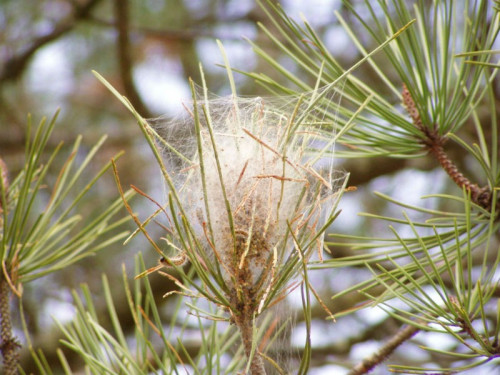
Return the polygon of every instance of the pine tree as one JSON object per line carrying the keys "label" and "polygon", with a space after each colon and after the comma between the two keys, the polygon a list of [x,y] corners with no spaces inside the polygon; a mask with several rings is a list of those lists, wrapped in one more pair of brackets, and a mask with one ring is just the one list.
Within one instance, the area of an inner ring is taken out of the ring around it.
{"label": "pine tree", "polygon": [[[79,138],[50,191],[50,200],[35,221],[27,220],[42,192],[44,177],[58,151],[43,165],[39,159],[56,120],[41,123],[26,145],[26,167],[16,178],[8,175],[8,166],[0,158],[0,246],[3,272],[0,280],[1,348],[5,374],[16,374],[18,343],[12,331],[10,297],[22,298],[22,284],[57,271],[127,235],[112,233],[128,219],[110,220],[123,205],[137,227],[124,241],[127,246],[135,236],[144,236],[156,254],[137,252],[133,274],[122,265],[123,285],[112,285],[105,274],[102,279],[107,316],[99,314],[89,286],[73,293],[76,317],[70,324],[57,323],[65,338],[62,344],[80,357],[88,374],[137,374],[308,373],[317,357],[311,339],[318,314],[336,331],[344,319],[361,319],[376,308],[398,328],[382,336],[383,343],[360,362],[346,361],[341,349],[329,347],[318,367],[324,366],[328,354],[350,374],[363,374],[373,370],[412,374],[494,371],[498,368],[500,319],[498,299],[499,162],[497,106],[498,64],[494,62],[500,25],[500,3],[483,0],[457,1],[345,1],[336,16],[360,59],[346,68],[307,21],[294,21],[272,0],[259,3],[271,23],[259,26],[273,47],[267,49],[258,42],[250,42],[257,56],[272,67],[276,74],[241,71],[231,65],[220,46],[232,92],[228,97],[213,97],[200,67],[198,86],[191,81],[192,98],[183,117],[151,120],[98,73],[94,74],[135,117],[165,185],[165,201],[158,201],[136,187],[126,193],[120,178],[123,168],[114,158],[97,176],[112,168],[121,197],[95,220],[79,228],[72,210],[85,202],[85,189],[68,202],[69,192],[101,143],[95,147],[75,173],[74,162],[80,143]],[[397,194],[368,193],[375,210],[362,214],[368,224],[366,228],[344,228],[339,207],[356,189],[351,184],[364,178],[349,174],[351,165],[373,160],[433,164],[447,180],[446,191],[426,195],[419,203],[408,203]],[[301,348],[292,347],[290,335],[295,323],[286,297],[299,295],[304,332]],[[158,273],[165,277],[166,296],[173,301],[167,322],[157,303],[149,275]],[[240,97],[233,76],[238,73],[250,78],[267,90],[272,97]],[[115,303],[118,288],[124,291],[134,323],[134,333],[124,331]],[[342,279],[333,295],[325,295],[312,280],[317,277]],[[27,343],[41,374],[53,373],[43,354]],[[396,355],[413,342],[418,343],[419,357]],[[66,353],[58,352],[64,373],[74,373]],[[156,208],[146,215],[138,208],[147,201]],[[198,342],[189,341],[192,330],[199,331]],[[146,267],[151,257],[158,257],[158,266]],[[293,69],[286,68],[281,55],[293,62]],[[384,331],[384,326],[373,323],[370,331]]]}

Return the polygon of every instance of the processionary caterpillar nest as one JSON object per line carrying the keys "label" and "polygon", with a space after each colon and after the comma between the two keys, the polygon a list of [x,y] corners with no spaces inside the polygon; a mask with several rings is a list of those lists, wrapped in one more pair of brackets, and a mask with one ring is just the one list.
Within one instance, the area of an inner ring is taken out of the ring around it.
{"label": "processionary caterpillar nest", "polygon": [[[178,185],[178,193],[190,222],[213,261],[218,262],[223,276],[232,289],[246,288],[252,290],[252,294],[264,291],[271,281],[271,267],[285,263],[296,241],[302,242],[315,237],[317,229],[330,215],[339,184],[344,179],[332,167],[333,142],[330,123],[330,132],[325,131],[325,116],[316,107],[313,112],[306,98],[299,105],[297,98],[287,104],[281,98],[278,103],[275,99],[228,97],[206,97],[202,93],[182,117],[167,121],[160,118],[149,122],[162,134],[167,167]],[[314,244],[321,252],[322,242],[321,235]]]}

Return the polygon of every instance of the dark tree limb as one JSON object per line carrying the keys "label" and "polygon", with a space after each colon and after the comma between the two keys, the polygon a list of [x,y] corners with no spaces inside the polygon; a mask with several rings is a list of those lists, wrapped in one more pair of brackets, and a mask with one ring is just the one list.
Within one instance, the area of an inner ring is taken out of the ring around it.
{"label": "dark tree limb", "polygon": [[[224,41],[242,41],[242,38],[238,35],[221,35],[210,30],[215,25],[207,24],[197,20],[197,28],[190,28],[178,29],[174,28],[163,28],[161,29],[138,25],[130,26],[129,29],[132,35],[140,35],[152,39],[156,39],[161,41],[176,42],[193,42],[201,38],[220,39]],[[97,17],[92,17],[90,20],[98,26],[116,28],[116,23]],[[227,23],[232,23],[250,20],[246,17],[238,17],[227,21]]]}
{"label": "dark tree limb", "polygon": [[70,31],[77,25],[78,21],[87,18],[94,6],[98,4],[100,0],[88,0],[85,2],[72,2],[74,9],[72,14],[68,17],[60,21],[59,24],[55,25],[52,32],[41,36],[35,39],[20,53],[8,59],[4,64],[0,72],[0,83],[17,80],[24,72],[28,64],[36,52],[42,47],[49,43],[54,41]]}
{"label": "dark tree limb", "polygon": [[128,0],[114,0],[115,18],[116,26],[118,34],[117,48],[119,71],[125,94],[137,111],[144,117],[152,117],[151,113],[141,98],[135,86],[133,79],[132,70],[133,66],[131,54],[131,47],[129,33],[129,4]]}

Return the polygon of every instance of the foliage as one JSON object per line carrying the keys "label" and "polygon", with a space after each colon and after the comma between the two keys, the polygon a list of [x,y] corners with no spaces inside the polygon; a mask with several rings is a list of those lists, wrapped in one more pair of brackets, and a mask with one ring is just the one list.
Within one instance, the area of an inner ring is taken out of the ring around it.
{"label": "foliage", "polygon": [[118,199],[92,220],[82,224],[83,217],[75,212],[85,202],[86,194],[103,174],[110,168],[111,164],[105,165],[82,189],[80,186],[82,173],[89,164],[104,141],[104,137],[92,148],[81,162],[77,164],[81,142],[81,137],[76,140],[54,183],[44,180],[54,161],[61,157],[60,152],[63,142],[59,143],[46,162],[43,162],[45,148],[56,123],[57,114],[51,121],[42,120],[38,127],[32,132],[31,118],[29,119],[26,140],[24,169],[10,182],[8,189],[2,184],[2,223],[3,227],[0,233],[0,256],[2,263],[4,277],[8,279],[13,291],[20,297],[22,293],[21,285],[71,265],[75,262],[98,251],[123,238],[127,232],[116,234],[112,233],[124,223],[124,219],[113,221],[113,217],[121,207]]}
{"label": "foliage", "polygon": [[[195,311],[183,315],[183,299],[179,298],[171,314],[172,318],[170,324],[162,322],[151,286],[146,278],[136,279],[131,288],[129,284],[129,276],[123,266],[123,284],[127,297],[128,306],[135,322],[133,345],[121,326],[113,300],[113,292],[117,286],[110,286],[108,279],[103,275],[103,284],[106,304],[113,331],[109,333],[101,322],[104,318],[96,314],[91,291],[84,284],[80,294],[74,293],[74,298],[77,309],[77,316],[69,326],[59,325],[66,338],[62,343],[75,351],[82,357],[90,373],[109,374],[148,374],[152,373],[175,374],[187,373],[203,374],[220,373],[223,358],[236,341],[235,332],[228,325],[222,331],[219,327],[222,323],[215,320],[208,325],[203,315]],[[243,352],[241,348],[229,363],[225,364],[225,370],[230,373],[242,370],[245,364]],[[194,329],[203,333],[200,350],[193,349],[185,338]],[[36,356],[41,374],[52,374],[41,353]],[[137,275],[144,271],[143,260],[137,255],[135,271]],[[69,374],[73,373],[63,353],[59,352],[60,357],[65,366],[65,373]],[[212,316],[222,318],[221,311],[211,311]],[[196,299],[192,299],[192,304],[196,305]]]}
{"label": "foliage", "polygon": [[[18,360],[18,343],[12,332],[10,297],[13,293],[20,301],[23,294],[23,285],[41,277],[70,266],[79,260],[96,252],[125,237],[127,232],[117,232],[127,219],[113,219],[121,207],[120,200],[114,202],[93,219],[89,220],[74,212],[85,202],[86,195],[96,182],[109,168],[110,164],[102,168],[83,188],[79,187],[82,174],[105,139],[105,136],[93,147],[80,164],[76,165],[81,138],[76,140],[69,156],[64,162],[54,182],[47,181],[46,177],[59,155],[63,143],[59,144],[44,163],[45,149],[56,121],[57,115],[48,123],[44,118],[32,134],[31,118],[29,118],[26,141],[24,169],[9,182],[7,165],[2,161],[0,165],[0,256],[2,268],[0,282],[1,349],[4,362],[4,370],[6,374],[15,374]],[[29,333],[25,333],[29,341]],[[131,197],[130,191],[126,196]]]}

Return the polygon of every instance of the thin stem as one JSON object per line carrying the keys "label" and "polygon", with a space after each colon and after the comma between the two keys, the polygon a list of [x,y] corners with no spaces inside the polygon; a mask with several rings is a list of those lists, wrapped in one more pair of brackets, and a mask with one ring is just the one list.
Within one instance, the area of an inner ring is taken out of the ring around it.
{"label": "thin stem", "polygon": [[12,333],[11,315],[9,298],[11,290],[7,281],[2,276],[0,283],[0,340],[1,338],[0,349],[3,359],[3,374],[8,375],[14,375],[18,374],[17,367],[19,360],[18,348],[20,347]]}

